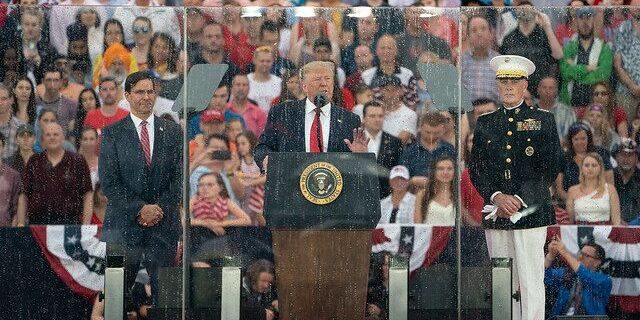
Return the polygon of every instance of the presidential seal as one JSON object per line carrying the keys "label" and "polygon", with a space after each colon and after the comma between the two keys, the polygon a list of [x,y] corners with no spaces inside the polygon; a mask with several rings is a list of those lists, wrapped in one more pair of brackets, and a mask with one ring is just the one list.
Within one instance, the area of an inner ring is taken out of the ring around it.
{"label": "presidential seal", "polygon": [[335,166],[327,162],[315,162],[305,168],[300,177],[300,190],[305,198],[312,203],[319,205],[325,205],[334,201],[341,193],[343,186],[343,179],[341,174]]}

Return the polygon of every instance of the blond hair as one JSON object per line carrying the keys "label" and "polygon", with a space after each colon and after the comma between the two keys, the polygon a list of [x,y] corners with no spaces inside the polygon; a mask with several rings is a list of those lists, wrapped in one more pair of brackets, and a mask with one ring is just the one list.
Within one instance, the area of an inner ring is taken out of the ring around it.
{"label": "blond hair", "polygon": [[305,74],[313,70],[319,70],[330,69],[332,74],[336,73],[335,72],[335,65],[333,62],[327,61],[313,61],[304,65],[300,70],[300,79],[303,80]]}
{"label": "blond hair", "polygon": [[261,46],[255,49],[253,57],[255,58],[256,57],[258,53],[268,53],[274,56],[275,52],[273,48],[270,46]]}
{"label": "blond hair", "polygon": [[598,153],[594,152],[590,152],[585,156],[580,165],[579,183],[582,185],[584,184],[585,180],[582,168],[584,162],[587,158],[591,158],[596,160],[600,166],[600,170],[598,174],[597,181],[597,192],[599,193],[604,192],[605,181],[605,177],[604,172],[605,171],[604,164],[602,157]]}

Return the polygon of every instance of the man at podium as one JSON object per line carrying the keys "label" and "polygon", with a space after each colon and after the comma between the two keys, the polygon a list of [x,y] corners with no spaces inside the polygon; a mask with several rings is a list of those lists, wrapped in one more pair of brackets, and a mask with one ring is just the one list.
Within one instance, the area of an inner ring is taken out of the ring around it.
{"label": "man at podium", "polygon": [[275,106],[269,111],[266,127],[255,150],[255,161],[266,172],[269,152],[367,152],[367,146],[368,142],[363,130],[360,126],[360,121],[358,116],[333,103],[335,66],[332,62],[320,61],[313,61],[301,67],[300,76],[302,83],[302,88],[306,95],[305,99],[287,102]]}

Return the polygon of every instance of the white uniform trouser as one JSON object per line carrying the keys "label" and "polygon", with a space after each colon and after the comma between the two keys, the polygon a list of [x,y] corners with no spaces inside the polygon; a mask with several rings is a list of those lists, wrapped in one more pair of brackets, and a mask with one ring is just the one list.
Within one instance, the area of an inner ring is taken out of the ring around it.
{"label": "white uniform trouser", "polygon": [[514,320],[543,320],[545,315],[544,258],[544,246],[546,239],[546,227],[515,230],[485,230],[490,258],[508,257],[513,259],[512,275],[513,291],[520,289],[520,303],[513,298],[512,311]]}

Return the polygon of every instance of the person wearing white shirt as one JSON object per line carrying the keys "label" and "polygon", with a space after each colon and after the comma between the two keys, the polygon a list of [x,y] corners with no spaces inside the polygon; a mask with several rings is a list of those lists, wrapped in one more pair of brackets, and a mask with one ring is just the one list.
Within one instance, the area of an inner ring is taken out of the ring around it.
{"label": "person wearing white shirt", "polygon": [[415,197],[412,193],[408,192],[409,182],[409,172],[407,168],[399,164],[391,169],[389,177],[389,183],[391,186],[392,193],[388,196],[380,201],[381,213],[381,217],[378,224],[399,223],[414,223],[413,218],[415,203]]}
{"label": "person wearing white shirt", "polygon": [[247,75],[250,84],[248,98],[256,102],[261,109],[266,113],[268,113],[275,98],[280,96],[282,84],[282,79],[270,73],[275,57],[273,48],[269,46],[263,46],[256,49],[254,53],[253,62],[255,66],[255,72],[251,73]]}
{"label": "person wearing white shirt", "polygon": [[[85,6],[99,6],[100,2],[93,0],[68,0],[60,2],[57,6],[52,6],[49,12],[49,16],[50,43],[60,55],[67,55],[68,51],[68,42],[67,35],[65,31],[68,26],[78,21],[77,19],[78,11]],[[102,23],[107,20],[107,15],[103,7],[94,7],[93,9],[98,13],[99,19]]]}
{"label": "person wearing white shirt", "polygon": [[381,75],[373,79],[371,86],[380,90],[381,94],[381,102],[385,110],[385,114],[383,130],[395,137],[399,138],[404,144],[408,143],[417,133],[417,122],[418,118],[416,113],[401,102],[402,90],[401,80],[397,76]]}
{"label": "person wearing white shirt", "polygon": [[125,44],[134,44],[132,25],[135,19],[140,16],[145,16],[151,21],[152,29],[156,32],[168,33],[174,41],[177,46],[181,43],[180,25],[174,8],[162,6],[154,0],[131,0],[126,7],[119,7],[114,11],[113,18],[119,20],[122,24],[124,28],[125,38]]}

